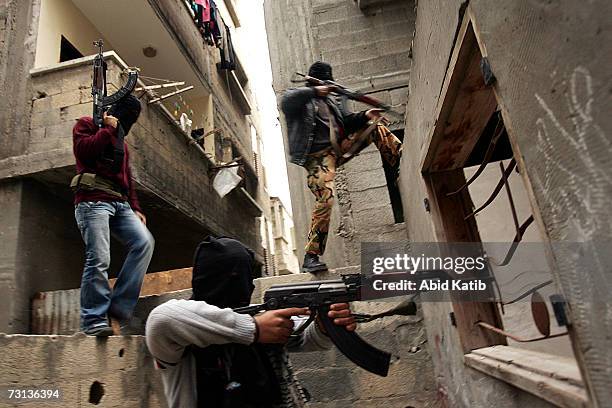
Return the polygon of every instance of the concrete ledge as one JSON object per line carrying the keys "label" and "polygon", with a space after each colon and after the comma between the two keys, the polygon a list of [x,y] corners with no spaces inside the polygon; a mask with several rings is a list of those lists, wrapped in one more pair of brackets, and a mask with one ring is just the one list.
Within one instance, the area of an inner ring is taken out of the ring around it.
{"label": "concrete ledge", "polygon": [[[59,291],[41,292],[35,295],[32,301],[32,333],[40,335],[70,335],[79,331],[79,321],[80,289],[72,289]],[[135,309],[131,330],[135,333],[144,334],[144,325],[151,310],[157,306],[172,299],[189,299],[191,295],[191,279],[192,267],[183,269],[147,274],[141,292],[141,297]],[[286,283],[337,278],[340,273],[357,273],[359,268],[345,268],[316,276],[309,274],[295,274],[255,279],[255,288],[252,298],[253,304],[262,302],[264,292],[272,285]],[[111,279],[111,286],[115,280]]]}
{"label": "concrete ledge", "polygon": [[0,386],[3,390],[7,387],[46,388],[58,388],[61,394],[61,401],[38,402],[30,404],[10,404],[4,396],[0,396],[0,406],[7,407],[13,406],[17,407],[30,406],[55,408],[60,406],[65,407],[90,406],[90,397],[96,397],[96,392],[92,392],[92,385],[98,382],[93,388],[104,391],[99,402],[99,407],[166,407],[163,389],[159,376],[155,371],[153,361],[147,350],[142,336],[110,337],[106,339],[99,339],[81,334],[73,336],[0,335],[0,348],[2,352],[0,356]]}
{"label": "concrete ledge", "polygon": [[75,159],[72,149],[59,148],[49,151],[32,153],[19,156],[10,157],[0,160],[0,179],[4,179],[22,176],[49,170],[51,169],[66,168],[70,166],[74,166]]}
{"label": "concrete ledge", "polygon": [[507,346],[494,346],[475,350],[464,357],[466,365],[486,374],[522,389],[557,406],[564,407],[585,407],[589,406],[588,400],[576,360]]}

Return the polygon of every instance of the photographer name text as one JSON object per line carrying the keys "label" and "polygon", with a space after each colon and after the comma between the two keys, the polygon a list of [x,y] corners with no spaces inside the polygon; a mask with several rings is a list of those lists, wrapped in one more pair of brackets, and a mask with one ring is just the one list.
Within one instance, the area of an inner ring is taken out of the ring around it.
{"label": "photographer name text", "polygon": [[398,281],[386,282],[381,279],[377,279],[372,282],[372,286],[375,291],[399,291],[403,292],[410,291],[446,291],[450,290],[455,291],[487,291],[487,284],[483,281],[479,279],[471,280],[454,279],[441,281],[427,280],[418,281],[406,280],[406,279]]}

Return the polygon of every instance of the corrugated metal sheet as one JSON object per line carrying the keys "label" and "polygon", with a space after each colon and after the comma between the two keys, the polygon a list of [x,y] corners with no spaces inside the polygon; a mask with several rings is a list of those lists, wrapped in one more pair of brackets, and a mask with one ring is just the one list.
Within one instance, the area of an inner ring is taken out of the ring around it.
{"label": "corrugated metal sheet", "polygon": [[[55,334],[70,335],[80,331],[80,289],[71,289],[58,291],[40,292],[35,295],[32,301],[31,326],[31,333],[45,335]],[[141,297],[159,294],[173,293],[180,290],[189,289],[191,285],[192,268],[184,268],[175,270],[146,274],[141,291]],[[136,313],[140,312],[144,318],[138,328],[142,328],[150,307],[146,305],[154,305],[153,300],[160,297],[154,297],[145,301],[143,297],[139,302],[143,307],[137,307]],[[114,284],[115,279],[110,279],[111,288]],[[182,298],[188,298],[187,295],[176,295]]]}
{"label": "corrugated metal sheet", "polygon": [[44,292],[40,292],[35,295],[32,301],[31,330],[31,334],[73,334],[79,331],[80,321],[80,289],[67,290]]}

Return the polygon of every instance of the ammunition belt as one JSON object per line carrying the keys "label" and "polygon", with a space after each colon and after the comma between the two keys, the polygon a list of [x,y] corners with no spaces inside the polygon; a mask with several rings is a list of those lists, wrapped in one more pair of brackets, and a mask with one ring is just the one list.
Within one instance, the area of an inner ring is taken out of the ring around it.
{"label": "ammunition belt", "polygon": [[87,190],[85,191],[99,190],[121,199],[126,199],[126,195],[122,193],[120,188],[113,182],[93,173],[80,173],[73,177],[70,185],[71,189],[75,192],[79,190]]}

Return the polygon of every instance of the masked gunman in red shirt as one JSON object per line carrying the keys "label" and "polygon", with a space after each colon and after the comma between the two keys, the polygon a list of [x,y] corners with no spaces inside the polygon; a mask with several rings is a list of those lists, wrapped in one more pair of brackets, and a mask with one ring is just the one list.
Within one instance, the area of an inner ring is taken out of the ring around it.
{"label": "masked gunman in red shirt", "polygon": [[[112,106],[104,117],[103,126],[98,128],[91,117],[79,118],[73,129],[73,144],[77,173],[71,184],[75,194],[75,218],[85,244],[85,262],[81,284],[81,328],[87,335],[108,336],[113,334],[108,318],[116,319],[123,327],[129,322],[138,299],[143,280],[153,253],[154,239],[146,227],[146,219],[140,208],[130,171],[128,146],[123,141],[140,114],[141,106],[137,98],[129,95]],[[128,253],[113,289],[109,287],[108,276],[110,261],[110,234],[127,247]]]}

